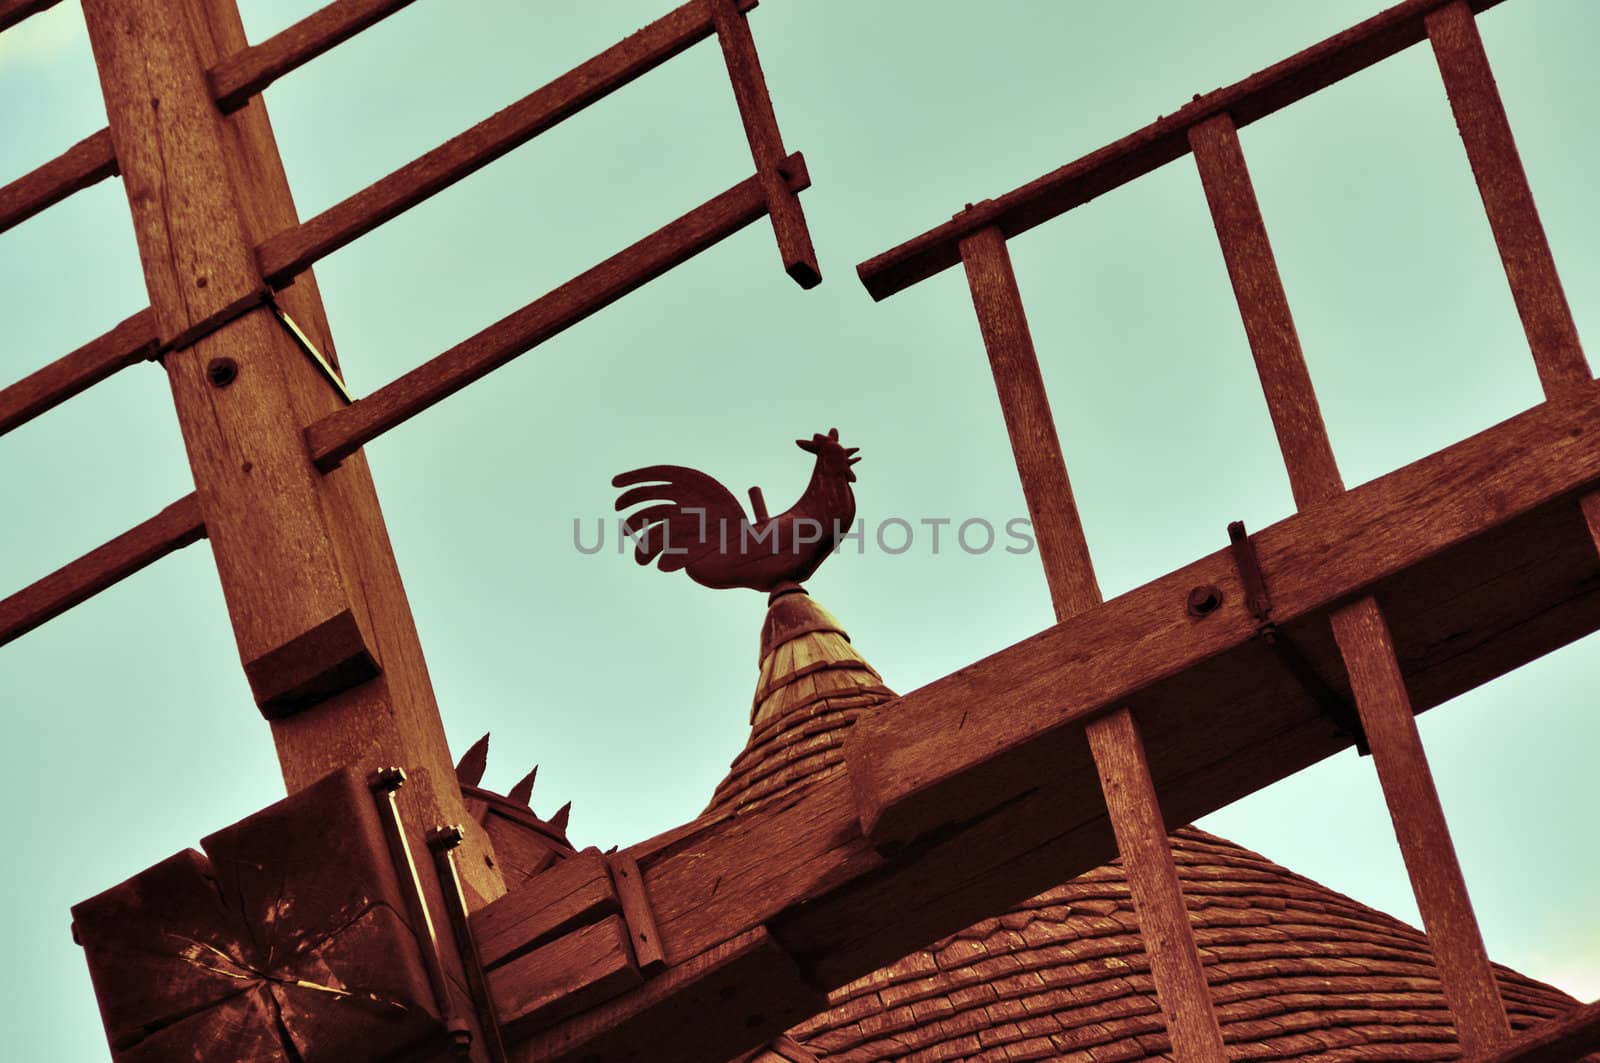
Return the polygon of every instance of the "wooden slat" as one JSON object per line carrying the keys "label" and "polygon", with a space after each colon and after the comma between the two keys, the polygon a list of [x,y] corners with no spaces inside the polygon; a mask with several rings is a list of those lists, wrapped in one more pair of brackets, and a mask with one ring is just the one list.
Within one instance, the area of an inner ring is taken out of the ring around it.
{"label": "wooden slat", "polygon": [[1510,1043],[1489,1055],[1471,1059],[1468,1063],[1571,1063],[1600,1048],[1600,1001],[1581,1007],[1565,1016],[1550,1020],[1522,1033]]}
{"label": "wooden slat", "polygon": [[54,6],[60,0],[0,0],[0,31],[4,31],[33,15]]}
{"label": "wooden slat", "polygon": [[1591,374],[1494,78],[1469,3],[1457,0],[1429,14],[1426,20],[1427,31],[1545,393],[1551,397],[1566,387],[1591,380]]}
{"label": "wooden slat", "polygon": [[[299,226],[275,234],[258,249],[263,277],[280,288],[307,266],[439,192],[699,42],[713,33],[708,0],[692,0],[513,104]],[[741,10],[755,6],[755,0],[739,0]]]}
{"label": "wooden slat", "polygon": [[[1436,665],[1440,679],[1412,679],[1413,701],[1426,708],[1590,629],[1594,551],[1572,500],[1600,482],[1600,440],[1591,419],[1600,413],[1600,386],[1591,385],[1567,400],[1541,406],[1251,536],[1272,596],[1274,621],[1293,634],[1335,604],[1376,589],[1414,670]],[[1221,688],[1200,684],[1207,667],[1248,649],[1257,631],[1229,553],[1219,551],[858,719],[846,740],[852,778],[874,811],[867,823],[876,841],[908,840],[1014,799],[1029,786],[1025,765],[1055,749],[1049,733],[1071,734],[1087,719],[1118,703],[1156,703],[1180,677],[1191,676],[1183,693],[1197,707],[1227,707]],[[1492,614],[1515,653],[1498,659],[1467,635]],[[1187,615],[1184,600],[1193,587],[1210,585],[1222,592],[1222,606],[1199,621]],[[1333,650],[1325,644],[1303,643],[1315,664]],[[1472,565],[1453,568],[1446,551],[1469,553]],[[1149,745],[1153,720],[1139,713]],[[1253,702],[1247,688],[1226,696]],[[1528,612],[1511,612],[1513,602],[1528,602]],[[1480,667],[1472,661],[1480,651],[1491,659]],[[1490,534],[1513,523],[1521,531]],[[1462,679],[1442,678],[1460,667]]]}
{"label": "wooden slat", "polygon": [[1226,1063],[1227,1055],[1178,880],[1168,834],[1140,735],[1129,709],[1121,707],[1087,724],[1085,729],[1126,873],[1144,949],[1149,956],[1152,974],[1175,1060]]}
{"label": "wooden slat", "polygon": [[[989,228],[962,241],[961,254],[1058,620],[1064,620],[1101,604],[1101,595],[1072,492],[1005,239],[997,228]],[[1179,1059],[1224,1063],[1226,1055],[1179,884],[1161,812],[1137,728],[1127,708],[1119,708],[1089,724],[1086,732],[1130,885],[1157,993],[1174,1049]]]}
{"label": "wooden slat", "polygon": [[191,493],[142,523],[25,588],[0,601],[0,645],[10,642],[161,558],[206,536],[197,498]]}
{"label": "wooden slat", "polygon": [[[549,293],[369,395],[320,419],[306,430],[312,457],[320,469],[330,469],[368,442],[741,229],[764,215],[767,205],[759,177],[750,177]],[[798,192],[810,185],[803,159],[797,152],[786,161],[791,187]]]}
{"label": "wooden slat", "polygon": [[235,110],[278,78],[317,57],[410,4],[414,0],[335,0],[322,8],[262,42],[228,56],[211,69],[209,77],[211,90],[218,107],[225,113]]}
{"label": "wooden slat", "polygon": [[[1509,1035],[1509,1027],[1416,727],[1389,631],[1375,598],[1365,596],[1331,614],[1332,629],[1350,678],[1363,725],[1464,1051],[1482,1052]],[[1301,508],[1338,496],[1343,488],[1234,126],[1224,114],[1190,130],[1191,144],[1297,503]]]}
{"label": "wooden slat", "polygon": [[659,931],[649,899],[644,889],[642,875],[636,862],[624,855],[613,855],[608,861],[638,966],[647,974],[652,974],[666,965]]}
{"label": "wooden slat", "polygon": [[[1204,815],[1351,745],[1259,644],[1226,548],[892,702],[857,721],[846,743],[847,774],[821,781],[793,804],[752,817],[713,816],[626,849],[640,863],[669,967],[640,988],[535,1037],[512,1055],[525,1060],[583,1059],[586,1045],[606,1044],[606,1058],[650,1058],[661,1031],[637,1019],[647,1007],[664,1016],[687,1013],[693,998],[676,990],[738,933],[764,927],[818,987],[835,987],[1110,859],[1117,851],[1084,734],[1085,721],[1124,704],[1134,710],[1169,826]],[[1284,630],[1306,637],[1307,653],[1325,666],[1336,657],[1324,612],[1374,587],[1390,620],[1414,708],[1424,709],[1600,626],[1600,590],[1593,547],[1572,505],[1576,493],[1600,481],[1600,436],[1586,429],[1600,413],[1600,385],[1575,402],[1546,404],[1442,452],[1262,530],[1254,536]],[[777,1019],[746,1029],[742,1010],[694,1009],[700,1034],[737,1053],[794,1024]],[[928,829],[906,831],[887,853],[862,835],[858,808],[882,787],[893,796],[886,823],[909,811]],[[1220,589],[1224,606],[1202,620],[1186,615],[1185,596],[1198,583]]]}
{"label": "wooden slat", "polygon": [[[1141,129],[1002,196],[978,203],[952,220],[861,263],[857,272],[872,297],[878,301],[958,263],[960,240],[979,230],[996,224],[1010,238],[1184,155],[1188,150],[1187,129],[1218,114],[1228,112],[1241,128],[1423,40],[1423,16],[1451,0],[1407,0],[1230,86],[1208,93]],[[1472,9],[1480,12],[1501,0],[1471,0]]]}
{"label": "wooden slat", "polygon": [[1275,429],[1296,504],[1300,508],[1343,491],[1343,485],[1316,398],[1232,118],[1225,112],[1190,128],[1189,139]]}
{"label": "wooden slat", "polygon": [[708,0],[753,160],[760,178],[784,268],[804,288],[809,289],[821,283],[821,273],[798,196],[791,189],[785,172],[786,152],[748,23],[733,0]]}
{"label": "wooden slat", "polygon": [[485,968],[493,968],[555,938],[622,910],[604,858],[597,852],[586,851],[561,861],[508,895],[507,901],[475,914],[471,923]]}
{"label": "wooden slat", "polygon": [[625,925],[620,915],[611,915],[554,940],[488,973],[490,990],[505,1040],[523,1038],[531,1031],[601,1003],[644,981],[634,962]]}
{"label": "wooden slat", "polygon": [[0,391],[0,436],[6,433],[124,368],[154,357],[158,344],[153,315],[146,309],[125,320],[108,332],[48,365]]}
{"label": "wooden slat", "polygon": [[1464,1055],[1484,1054],[1510,1037],[1510,1028],[1427,762],[1388,628],[1376,602],[1370,595],[1332,612],[1330,619],[1345,662],[1375,764]]}
{"label": "wooden slat", "polygon": [[73,194],[119,172],[109,130],[102,129],[87,137],[51,161],[0,188],[0,232],[4,232]]}

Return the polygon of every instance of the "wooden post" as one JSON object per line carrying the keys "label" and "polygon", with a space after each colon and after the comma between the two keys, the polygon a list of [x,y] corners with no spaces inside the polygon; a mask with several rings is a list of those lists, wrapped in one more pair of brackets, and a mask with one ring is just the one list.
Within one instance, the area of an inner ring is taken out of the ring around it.
{"label": "wooden post", "polygon": [[[1370,594],[1330,613],[1333,631],[1351,679],[1352,689],[1464,1053],[1470,1055],[1487,1052],[1511,1033],[1415,723],[1414,714],[1386,622]],[[1189,137],[1297,502],[1301,508],[1339,496],[1343,489],[1232,119],[1223,113],[1191,129]]]}
{"label": "wooden post", "polygon": [[[1101,598],[1061,451],[1004,237],[999,229],[990,227],[963,239],[960,248],[1058,620],[1097,606]],[[1224,1062],[1227,1057],[1179,883],[1164,820],[1136,722],[1124,706],[1086,724],[1086,731],[1122,859],[1176,1060]]]}
{"label": "wooden post", "polygon": [[[246,672],[274,735],[287,787],[293,793],[340,767],[403,766],[412,780],[400,796],[415,851],[423,851],[423,831],[438,824],[467,822],[423,658],[367,468],[360,454],[326,477],[309,460],[301,430],[343,402],[267,305],[254,249],[267,236],[295,224],[294,208],[263,105],[257,99],[225,118],[212,102],[205,72],[220,58],[246,47],[234,0],[86,0],[85,11],[151,300],[203,516]],[[333,348],[313,277],[307,272],[278,301],[330,358]],[[461,855],[462,875],[478,905],[504,892],[486,840],[473,831]]]}

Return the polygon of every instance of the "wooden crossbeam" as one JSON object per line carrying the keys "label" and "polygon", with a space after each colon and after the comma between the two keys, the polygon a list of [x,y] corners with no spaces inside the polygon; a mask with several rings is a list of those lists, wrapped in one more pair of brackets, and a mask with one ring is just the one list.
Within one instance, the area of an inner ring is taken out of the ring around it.
{"label": "wooden crossbeam", "polygon": [[1600,1001],[1582,1007],[1563,1017],[1545,1022],[1526,1031],[1497,1051],[1481,1056],[1469,1058],[1469,1063],[1570,1063],[1591,1058],[1584,1054],[1600,1050]]}
{"label": "wooden crossbeam", "polygon": [[[709,0],[691,0],[589,60],[299,226],[276,234],[258,249],[263,276],[280,287],[306,267],[467,176],[713,34]],[[741,11],[755,7],[755,0],[738,0]]]}
{"label": "wooden crossbeam", "polygon": [[163,509],[156,515],[25,588],[0,601],[0,645],[4,645],[165,556],[205,537],[205,527],[196,495],[192,493]]}
{"label": "wooden crossbeam", "polygon": [[0,436],[6,433],[124,368],[154,357],[159,345],[154,316],[148,308],[128,318],[109,331],[61,358],[0,391]]}
{"label": "wooden crossbeam", "polygon": [[[704,989],[706,960],[744,933],[765,933],[799,967],[805,984],[825,988],[846,982],[1112,858],[1116,849],[1084,732],[1088,721],[1126,705],[1138,719],[1168,827],[1212,812],[1351,745],[1260,643],[1228,550],[1221,550],[874,710],[857,720],[845,742],[846,774],[817,784],[791,806],[698,821],[625,850],[641,869],[669,965],[658,979],[511,1047],[516,1060],[579,1060],[595,1045],[652,1055],[651,1027],[640,1017]],[[1577,496],[1600,483],[1600,385],[1591,385],[1262,530],[1252,537],[1273,594],[1273,617],[1327,676],[1339,674],[1327,614],[1339,604],[1372,592],[1386,612],[1412,709],[1423,710],[1600,627],[1600,566],[1577,506]],[[791,1025],[771,1010],[730,1006],[697,1015],[707,1038],[740,1038],[748,1049]],[[537,894],[531,883],[478,914],[507,922]],[[1201,619],[1188,615],[1185,601],[1197,585],[1215,588],[1223,604]],[[756,972],[751,994],[799,999]]]}
{"label": "wooden crossbeam", "polygon": [[[1348,673],[1362,722],[1463,1049],[1469,1053],[1486,1051],[1511,1033],[1419,735],[1387,625],[1376,599],[1368,594],[1331,612],[1332,630]],[[1304,508],[1338,496],[1344,491],[1233,122],[1226,113],[1190,130],[1191,145],[1298,507]]]}
{"label": "wooden crossbeam", "polygon": [[[1101,605],[1102,598],[1073,496],[1004,235],[992,226],[962,241],[961,254],[1058,621]],[[1088,724],[1086,734],[1124,863],[1156,989],[1177,1059],[1225,1063],[1226,1054],[1187,914],[1157,795],[1151,782],[1142,739],[1130,711],[1123,706]]]}
{"label": "wooden crossbeam", "polygon": [[209,75],[210,88],[218,107],[225,113],[236,110],[274,81],[410,4],[414,0],[336,0],[264,41],[229,55],[214,66]]}
{"label": "wooden crossbeam", "polygon": [[[984,228],[997,225],[1008,238],[1015,236],[1188,153],[1187,130],[1217,114],[1228,113],[1241,128],[1425,39],[1424,16],[1453,0],[1407,0],[1236,83],[1201,96],[1151,124],[1004,195],[978,203],[943,224],[861,263],[856,269],[872,298],[878,301],[959,263],[959,241]],[[1470,0],[1472,11],[1483,11],[1502,0]]]}
{"label": "wooden crossbeam", "polygon": [[102,128],[50,161],[0,188],[0,232],[6,231],[75,193],[119,172],[109,132]]}
{"label": "wooden crossbeam", "polygon": [[[760,175],[745,180],[496,323],[363,398],[322,418],[307,429],[306,436],[314,462],[326,471],[371,440],[764,216],[768,203]],[[804,160],[797,152],[785,161],[790,190],[798,191],[810,186]]]}
{"label": "wooden crossbeam", "polygon": [[0,31],[10,28],[34,14],[41,12],[55,5],[60,0],[0,0]]}

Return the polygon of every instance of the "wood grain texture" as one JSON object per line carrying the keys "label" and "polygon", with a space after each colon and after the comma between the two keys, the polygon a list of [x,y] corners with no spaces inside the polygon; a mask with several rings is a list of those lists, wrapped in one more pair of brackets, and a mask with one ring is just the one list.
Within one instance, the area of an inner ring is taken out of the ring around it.
{"label": "wood grain texture", "polygon": [[6,433],[123,369],[154,357],[159,344],[153,314],[147,309],[128,318],[104,334],[0,391],[0,436]]}
{"label": "wood grain texture", "polygon": [[654,974],[666,965],[660,934],[648,896],[644,888],[642,875],[636,861],[624,854],[616,854],[607,858],[638,966],[647,974]]}
{"label": "wood grain texture", "polygon": [[[343,403],[268,307],[261,307],[164,359],[243,662],[260,661],[312,631],[359,632],[359,643],[384,672],[374,680],[355,684],[271,728],[291,793],[340,768],[402,765],[414,781],[399,797],[417,849],[422,826],[467,819],[422,654],[364,459],[356,455],[332,476],[319,473],[305,454],[302,428]],[[171,338],[262,287],[254,249],[266,235],[298,224],[265,110],[259,99],[225,117],[211,103],[204,72],[221,57],[244,49],[246,39],[231,0],[185,0],[181,3],[92,0],[86,11],[159,334]],[[305,274],[279,296],[279,304],[330,358],[336,356],[313,274]],[[474,831],[462,847],[462,873],[475,904],[504,892],[483,833]],[[226,387],[212,385],[206,371],[214,359],[232,359],[237,375]],[[330,639],[323,670],[334,671],[348,663],[348,639]]]}
{"label": "wood grain texture", "polygon": [[1425,21],[1427,32],[1545,393],[1551,397],[1569,386],[1589,382],[1591,374],[1473,14],[1473,5],[1457,0],[1430,13]]}
{"label": "wood grain texture", "polygon": [[642,983],[643,977],[634,962],[625,923],[620,915],[610,915],[576,930],[488,972],[490,989],[505,1039],[514,1040],[612,998]]}
{"label": "wood grain texture", "polygon": [[0,645],[12,641],[165,556],[205,537],[205,527],[197,497],[192,493],[163,509],[160,513],[21,590],[0,601]]}
{"label": "wood grain texture", "polygon": [[560,862],[512,892],[499,902],[473,915],[473,932],[486,970],[494,968],[574,930],[621,911],[621,904],[604,859],[596,850],[586,850]]}
{"label": "wood grain texture", "polygon": [[798,196],[791,186],[785,169],[787,156],[748,22],[734,0],[707,0],[712,16],[751,153],[762,187],[784,268],[802,288],[809,289],[821,283],[821,273]]}
{"label": "wood grain texture", "polygon": [[1469,1058],[1469,1063],[1571,1063],[1575,1060],[1592,1063],[1593,1058],[1583,1054],[1600,1049],[1600,1003],[1590,1003],[1566,1016],[1533,1028],[1500,1049],[1481,1057]]}
{"label": "wood grain texture", "polygon": [[[307,444],[318,467],[330,470],[359,447],[603,308],[760,218],[767,209],[760,178],[752,176],[505,318],[372,393],[313,422],[306,431]],[[810,186],[803,159],[797,152],[787,162],[791,185],[797,191]]]}
{"label": "wood grain texture", "polygon": [[225,113],[234,111],[278,78],[326,52],[410,4],[414,0],[336,0],[258,44],[247,47],[224,58],[210,70],[209,82],[217,107]]}
{"label": "wood grain texture", "polygon": [[1323,420],[1232,117],[1224,112],[1189,128],[1188,137],[1205,193],[1288,474],[1296,506],[1302,508],[1343,491],[1343,485]]}
{"label": "wood grain texture", "polygon": [[54,6],[60,0],[0,0],[0,31],[10,28],[31,16]]}
{"label": "wood grain texture", "polygon": [[[713,33],[708,0],[691,0],[622,41],[303,224],[279,231],[259,247],[262,275],[280,287],[312,263],[439,192],[689,48]],[[755,6],[754,0],[740,0],[741,10]]]}
{"label": "wood grain texture", "polygon": [[1422,746],[1404,680],[1383,614],[1373,598],[1365,597],[1331,612],[1330,620],[1344,659],[1381,784],[1464,1054],[1470,1056],[1487,1053],[1510,1037],[1510,1028]]}
{"label": "wood grain texture", "polygon": [[1150,958],[1152,977],[1176,1060],[1226,1063],[1227,1056],[1179,884],[1166,828],[1138,730],[1128,709],[1119,708],[1085,726],[1135,907],[1144,948]]}
{"label": "wood grain texture", "polygon": [[730,933],[726,941],[627,994],[509,1047],[514,1063],[576,1063],[587,1060],[693,1063],[730,1058],[765,1041],[825,1007],[825,996],[807,984],[793,963],[763,927],[755,927],[741,933]]}
{"label": "wood grain texture", "polygon": [[[999,229],[992,227],[961,241],[961,253],[1058,620],[1063,620],[1101,604],[1101,595],[1073,495],[1005,240]],[[1167,1027],[1180,1058],[1222,1063],[1226,1056],[1176,874],[1161,813],[1138,732],[1125,707],[1087,725],[1089,744],[1129,878]]]}
{"label": "wood grain texture", "polygon": [[[1433,588],[1408,581],[1398,607],[1408,617],[1396,640],[1423,657],[1406,668],[1433,671],[1426,707],[1461,673],[1481,683],[1485,672],[1527,660],[1528,642],[1502,657],[1494,650],[1513,625],[1553,608],[1552,625],[1532,640],[1571,639],[1590,623],[1587,584],[1595,562],[1563,552],[1562,589],[1549,587],[1550,598],[1525,598],[1527,559],[1550,551],[1556,537],[1583,531],[1573,497],[1600,480],[1600,435],[1591,431],[1600,389],[1590,385],[1568,401],[1547,403],[1444,450],[1260,531],[1252,537],[1272,593],[1274,619],[1317,660],[1319,614],[1335,604],[1398,579],[1414,566],[1428,567],[1431,580],[1473,597],[1480,634],[1474,636]],[[1157,697],[1162,685],[1227,656],[1238,656],[1256,635],[1230,556],[1222,550],[901,698],[856,723],[845,745],[869,831],[877,842],[905,841],[1001,805],[1027,789],[1032,765],[1043,767],[1060,739],[1112,705]],[[1224,604],[1201,620],[1186,615],[1188,591],[1206,583],[1221,589]],[[1212,689],[1191,688],[1195,710],[1224,704]],[[1447,564],[1448,551],[1468,549],[1473,569]],[[1140,712],[1148,743],[1155,722]],[[1553,507],[1550,525],[1537,516],[1541,507]]]}
{"label": "wood grain texture", "polygon": [[109,130],[101,129],[78,143],[56,158],[0,188],[0,232],[4,232],[73,194],[119,172]]}
{"label": "wood grain texture", "polygon": [[1099,604],[1101,596],[1058,438],[1005,239],[999,229],[990,227],[963,240],[960,248],[972,297],[1008,431],[1014,457],[1058,620]]}
{"label": "wood grain texture", "polygon": [[[960,240],[984,228],[997,226],[1011,238],[1182,156],[1188,151],[1187,129],[1225,111],[1241,128],[1425,39],[1424,16],[1452,0],[1407,0],[1236,83],[1204,95],[1139,130],[997,198],[984,200],[951,220],[857,265],[858,276],[874,299],[878,301],[958,263]],[[1493,6],[1501,0],[1470,0],[1474,12]]]}

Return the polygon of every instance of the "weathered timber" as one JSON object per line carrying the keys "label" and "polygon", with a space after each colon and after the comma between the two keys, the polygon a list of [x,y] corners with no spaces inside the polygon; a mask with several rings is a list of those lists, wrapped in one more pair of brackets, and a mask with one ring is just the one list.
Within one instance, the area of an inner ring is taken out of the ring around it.
{"label": "weathered timber", "polygon": [[1456,0],[1427,15],[1426,28],[1503,265],[1546,395],[1554,395],[1565,387],[1589,382],[1591,375],[1517,148],[1470,6],[1463,0]]}
{"label": "weathered timber", "polygon": [[41,12],[55,5],[60,0],[0,0],[0,31],[7,29],[33,15]]}
{"label": "weathered timber", "polygon": [[102,129],[85,138],[61,155],[0,188],[0,232],[6,231],[73,194],[119,172],[109,130]]}
{"label": "weathered timber", "polygon": [[785,170],[786,153],[749,26],[735,0],[708,0],[709,6],[755,166],[759,177],[785,270],[802,288],[810,289],[821,283],[821,273],[800,202]]}
{"label": "weathered timber", "polygon": [[[960,251],[1045,570],[1056,617],[1061,621],[1099,605],[1102,599],[1073,495],[1004,236],[993,226],[962,241]],[[1182,895],[1158,801],[1136,723],[1125,707],[1088,723],[1086,732],[1121,855],[1125,862],[1160,1003],[1176,1054],[1186,1060],[1224,1063],[1226,1055]]]}
{"label": "weathered timber", "polygon": [[154,357],[159,344],[153,316],[147,308],[128,318],[106,333],[0,391],[0,436],[8,432],[122,369]]}
{"label": "weathered timber", "polygon": [[[262,275],[277,287],[283,285],[311,264],[439,192],[710,36],[713,31],[708,0],[692,0],[527,96],[304,223],[276,233],[258,249]],[[755,0],[739,0],[741,11],[755,6]]]}
{"label": "weathered timber", "polygon": [[264,41],[229,55],[213,66],[209,74],[209,85],[217,107],[225,113],[234,111],[277,79],[409,5],[414,0],[335,0]]}
{"label": "weathered timber", "polygon": [[[204,518],[243,661],[272,682],[254,693],[276,713],[304,697],[316,707],[272,723],[286,784],[292,793],[342,766],[367,771],[402,764],[416,781],[399,798],[420,847],[422,826],[466,820],[421,652],[364,458],[353,456],[336,475],[322,475],[306,456],[301,429],[343,403],[270,309],[264,305],[164,356]],[[159,335],[166,342],[263,288],[254,249],[266,235],[298,224],[265,110],[259,99],[224,117],[212,103],[205,73],[223,55],[247,46],[232,0],[186,0],[182,4],[92,0],[85,8]],[[279,304],[330,358],[335,354],[314,276],[307,274],[279,295]],[[504,891],[481,831],[466,841],[461,870],[476,904]],[[327,676],[351,684],[325,698]]]}
{"label": "weathered timber", "polygon": [[1298,508],[1342,492],[1343,483],[1337,467],[1232,118],[1224,112],[1191,127],[1188,136],[1268,406]]}
{"label": "weathered timber", "polygon": [[330,777],[202,841],[209,859],[190,849],[73,908],[75,934],[84,947],[116,1063],[151,1063],[176,1059],[288,1061],[317,1058],[377,1058],[435,1040],[440,1032],[414,933],[403,913],[402,893],[371,798],[361,780],[348,770]]}
{"label": "weathered timber", "polygon": [[[1252,537],[1272,591],[1275,621],[1295,635],[1295,623],[1359,593],[1376,591],[1390,617],[1408,674],[1415,666],[1406,653],[1445,654],[1446,645],[1474,647],[1472,607],[1500,618],[1520,609],[1519,622],[1550,609],[1541,638],[1569,639],[1587,630],[1594,563],[1572,555],[1567,518],[1582,528],[1572,497],[1600,478],[1600,438],[1592,430],[1600,390],[1590,384],[1567,400],[1548,402],[1427,458],[1306,510]],[[907,696],[858,723],[847,740],[853,778],[862,795],[866,826],[878,842],[903,841],[994,807],[1026,790],[1036,755],[1050,748],[1049,733],[1070,729],[1121,699],[1245,645],[1255,633],[1229,556],[1221,551]],[[1385,582],[1479,537],[1488,537],[1497,549],[1473,553],[1478,573],[1441,573],[1438,579],[1483,589],[1454,627],[1427,588],[1405,582],[1409,600],[1385,601]],[[1540,554],[1560,556],[1565,567],[1538,576],[1562,581],[1555,601],[1527,601],[1496,584]],[[1184,608],[1189,590],[1205,584],[1222,590],[1222,607],[1198,620]],[[1512,531],[1540,525],[1546,505],[1558,510],[1543,542]],[[1328,644],[1324,627],[1298,640],[1310,652]],[[1195,689],[1195,713],[1215,703],[1210,691]],[[1413,698],[1429,706],[1439,691],[1413,686]],[[1469,671],[1472,652],[1465,652],[1459,668]]]}
{"label": "weathered timber", "polygon": [[491,970],[576,929],[621,911],[621,904],[603,856],[591,848],[561,861],[534,879],[473,916],[473,931],[485,968]]}
{"label": "weathered timber", "polygon": [[607,858],[638,966],[645,974],[653,974],[665,966],[665,957],[661,947],[660,934],[649,899],[644,889],[642,876],[638,864],[630,857],[618,854]]}
{"label": "weathered timber", "polygon": [[626,994],[510,1047],[511,1058],[518,1063],[551,1063],[586,1060],[692,1063],[730,1058],[825,1008],[825,996],[807,984],[788,956],[760,926],[733,935],[705,953]]}
{"label": "weathered timber", "polygon": [[1478,1057],[1469,1057],[1469,1063],[1572,1063],[1583,1058],[1585,1053],[1600,1049],[1600,1003],[1590,1003],[1566,1016],[1535,1026],[1495,1052]]}
{"label": "weathered timber", "polygon": [[[750,177],[559,287],[372,393],[319,419],[306,430],[307,445],[317,466],[327,471],[373,439],[633,291],[756,220],[767,211],[760,178]],[[785,162],[791,187],[798,191],[810,186],[803,159],[797,152]]]}
{"label": "weathered timber", "polygon": [[1464,1055],[1486,1054],[1510,1037],[1510,1028],[1423,748],[1389,631],[1377,602],[1370,595],[1333,611],[1330,620],[1341,650],[1398,840]]}
{"label": "weathered timber", "polygon": [[173,552],[204,538],[206,530],[197,496],[191,493],[142,523],[17,592],[0,601],[0,646],[13,640]]}
{"label": "weathered timber", "polygon": [[620,915],[609,915],[551,941],[488,972],[495,1006],[506,1040],[515,1040],[535,1030],[611,999],[643,982],[643,977],[633,959],[626,925]]}
{"label": "weathered timber", "polygon": [[[1145,127],[1004,195],[978,203],[949,221],[859,264],[856,271],[874,300],[883,299],[958,263],[960,240],[984,228],[997,226],[1011,238],[1188,153],[1187,129],[1226,111],[1241,128],[1421,41],[1425,37],[1424,16],[1452,0],[1407,0],[1230,86],[1209,92]],[[1474,12],[1496,5],[1501,0],[1470,0]]]}
{"label": "weathered timber", "polygon": [[[1373,756],[1451,1010],[1464,1052],[1482,1052],[1509,1035],[1510,1030],[1417,730],[1390,634],[1376,600],[1369,594],[1331,613],[1332,629],[1357,702],[1362,732]],[[1191,144],[1298,507],[1303,509],[1344,491],[1232,120],[1223,114],[1190,131]]]}

